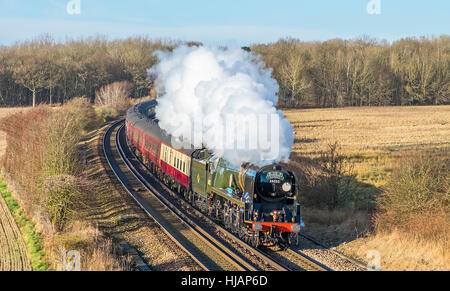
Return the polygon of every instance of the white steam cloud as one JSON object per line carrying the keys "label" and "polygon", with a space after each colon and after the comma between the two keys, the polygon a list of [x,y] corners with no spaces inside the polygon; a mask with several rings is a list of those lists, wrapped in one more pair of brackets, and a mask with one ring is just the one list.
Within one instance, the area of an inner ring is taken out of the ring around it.
{"label": "white steam cloud", "polygon": [[238,48],[227,49],[207,47],[191,47],[181,46],[170,52],[156,52],[159,63],[149,70],[150,74],[157,76],[158,90],[158,103],[156,114],[160,127],[172,135],[199,148],[205,147],[216,155],[224,158],[236,166],[248,161],[259,166],[288,160],[294,140],[292,126],[284,117],[281,111],[276,110],[278,86],[276,82],[271,76],[271,70],[265,69],[263,63],[253,54]]}

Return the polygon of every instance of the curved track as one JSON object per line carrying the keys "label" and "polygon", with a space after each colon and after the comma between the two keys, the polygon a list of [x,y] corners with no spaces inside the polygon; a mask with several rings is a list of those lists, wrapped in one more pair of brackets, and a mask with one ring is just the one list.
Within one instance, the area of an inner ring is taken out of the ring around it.
{"label": "curved track", "polygon": [[187,253],[205,270],[225,270],[234,271],[257,270],[241,258],[233,254],[233,252],[211,236],[206,233],[200,228],[172,209],[158,194],[148,187],[133,167],[124,153],[119,141],[118,135],[123,122],[118,122],[112,126],[106,133],[103,141],[104,153],[111,168],[119,180],[126,190],[146,213],[155,220],[164,232],[181,248]]}

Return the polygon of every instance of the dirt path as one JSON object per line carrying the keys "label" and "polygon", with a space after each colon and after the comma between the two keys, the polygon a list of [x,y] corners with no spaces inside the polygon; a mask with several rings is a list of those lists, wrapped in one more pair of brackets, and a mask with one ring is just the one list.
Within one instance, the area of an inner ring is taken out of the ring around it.
{"label": "dirt path", "polygon": [[0,271],[25,271],[32,270],[25,243],[21,235],[21,233],[16,223],[3,198],[0,195]]}

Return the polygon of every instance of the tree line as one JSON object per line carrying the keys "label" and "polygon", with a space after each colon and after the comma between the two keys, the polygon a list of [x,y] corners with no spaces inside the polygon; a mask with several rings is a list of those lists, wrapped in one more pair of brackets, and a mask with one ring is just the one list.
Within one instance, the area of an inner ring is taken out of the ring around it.
{"label": "tree line", "polygon": [[407,38],[396,41],[391,44],[385,41],[378,41],[364,37],[359,39],[349,40],[336,39],[323,42],[302,42],[296,39],[284,39],[272,44],[262,44],[251,47],[252,51],[261,55],[265,64],[273,69],[273,76],[278,82],[280,86],[279,99],[279,107],[326,107],[404,105],[429,105],[450,104],[450,36],[444,35],[437,38]]}
{"label": "tree line", "polygon": [[152,54],[156,50],[173,48],[175,44],[169,41],[153,40],[143,37],[138,37],[121,40],[108,41],[105,37],[98,37],[76,40],[70,40],[63,43],[57,43],[49,36],[44,35],[30,41],[18,43],[7,47],[0,47],[0,105],[5,106],[62,103],[74,98],[83,96],[94,100],[96,92],[105,85],[118,81],[127,81],[133,84],[132,96],[139,97],[147,96],[152,86],[151,82],[147,77],[147,69],[154,65],[157,60]]}
{"label": "tree line", "polygon": [[[305,42],[295,39],[283,39],[271,44],[259,44],[246,48],[260,55],[267,66],[273,69],[273,76],[280,84],[279,99],[279,107],[330,107],[353,106],[404,105],[427,105],[450,104],[450,37],[445,35],[438,38],[408,38],[391,43],[365,38],[350,40],[335,39],[323,42]],[[20,42],[10,46],[0,46],[0,106],[35,105],[41,103],[63,103],[75,97],[85,96],[94,101],[96,92],[106,85],[116,82],[126,81],[132,84],[132,96],[137,98],[149,95],[154,85],[147,75],[147,70],[157,62],[152,52],[163,49],[172,49],[182,42],[154,40],[145,37],[135,37],[122,40],[111,40],[101,37],[56,42],[50,36],[44,35],[30,41]],[[186,45],[201,45],[200,43],[192,42]]]}

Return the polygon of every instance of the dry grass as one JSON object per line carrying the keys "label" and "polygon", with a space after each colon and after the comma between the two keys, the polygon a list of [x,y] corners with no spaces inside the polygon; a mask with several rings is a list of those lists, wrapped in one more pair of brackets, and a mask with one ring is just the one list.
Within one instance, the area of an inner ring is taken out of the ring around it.
{"label": "dry grass", "polygon": [[380,254],[382,270],[394,270],[398,271],[405,270],[450,270],[450,257],[449,244],[442,241],[423,240],[416,238],[407,236],[404,232],[396,231],[388,233],[380,233],[366,238],[362,238],[347,244],[345,243],[339,246],[338,249],[349,254],[355,255],[363,261],[367,261],[366,255],[370,250],[377,250]]}
{"label": "dry grass", "polygon": [[330,143],[339,142],[344,152],[355,165],[355,169],[359,180],[378,186],[382,186],[389,175],[392,167],[395,163],[398,156],[405,151],[427,149],[446,148],[450,147],[450,106],[422,106],[418,107],[369,107],[353,108],[284,110],[285,114],[294,127],[296,141],[293,150],[293,156],[294,161],[299,155],[314,158],[320,156],[320,151],[325,150]]}
{"label": "dry grass", "polygon": [[333,211],[305,208],[302,213],[302,218],[306,225],[304,233],[313,237],[330,246],[336,246],[344,242],[351,241],[361,237],[364,237],[371,228],[371,222],[367,212],[361,211],[351,211],[343,209],[338,209]]}
{"label": "dry grass", "polygon": [[[46,248],[51,255],[51,261],[56,263],[61,261],[62,256],[61,251],[62,246],[66,251],[73,250],[80,251],[81,257],[81,267],[83,271],[113,271],[128,270],[129,262],[125,261],[121,262],[113,254],[115,251],[111,240],[102,235],[96,226],[82,221],[74,221],[68,230],[63,233],[47,233],[44,242]],[[56,265],[58,270],[64,270],[61,262],[60,264]]]}

